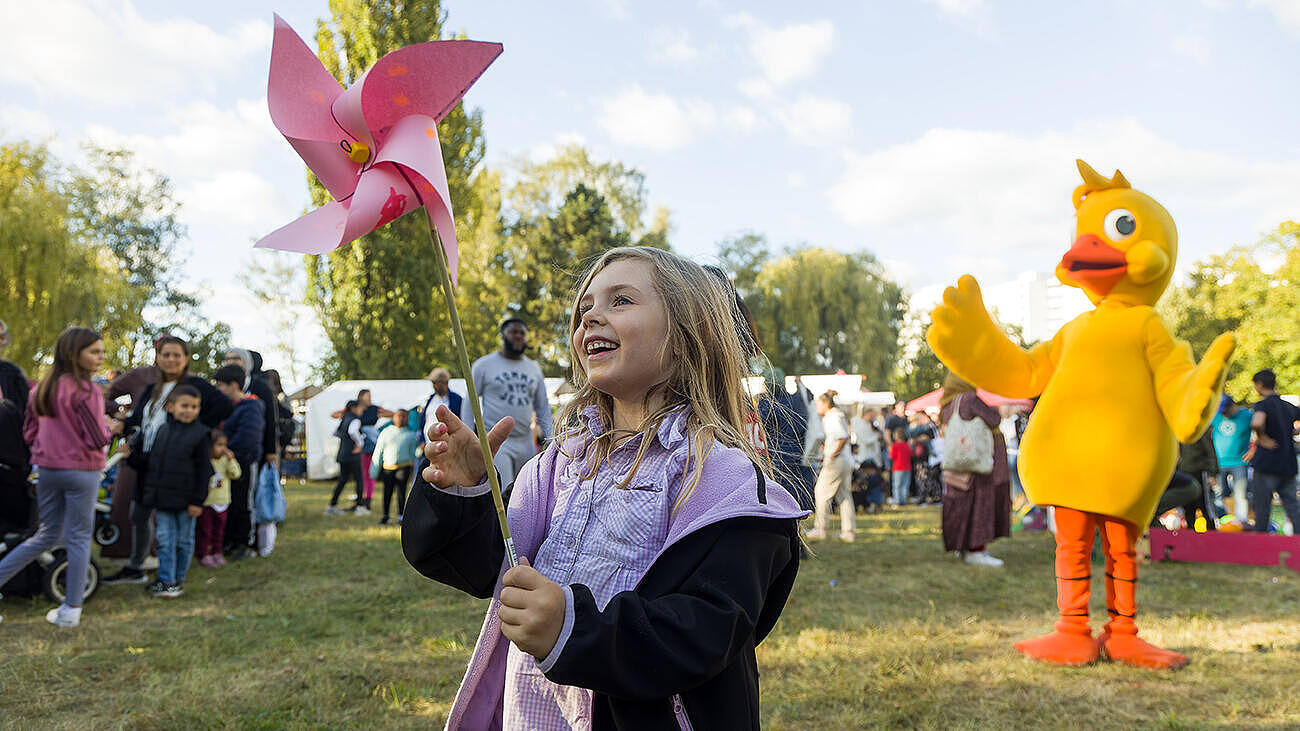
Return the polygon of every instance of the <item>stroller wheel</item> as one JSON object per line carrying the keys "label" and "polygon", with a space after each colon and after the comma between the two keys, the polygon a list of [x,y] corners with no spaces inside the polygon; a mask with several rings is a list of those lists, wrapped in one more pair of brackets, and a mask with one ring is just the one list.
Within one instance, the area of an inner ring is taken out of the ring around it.
{"label": "stroller wheel", "polygon": [[[43,592],[47,598],[54,602],[63,603],[66,598],[66,584],[68,563],[65,550],[61,549],[54,552],[54,561],[47,566],[42,583]],[[93,559],[89,561],[85,590],[83,594],[83,602],[89,600],[99,587],[101,575],[97,564]]]}
{"label": "stroller wheel", "polygon": [[115,543],[118,539],[120,535],[120,529],[116,524],[106,520],[96,527],[94,534],[94,541],[102,547],[110,546]]}

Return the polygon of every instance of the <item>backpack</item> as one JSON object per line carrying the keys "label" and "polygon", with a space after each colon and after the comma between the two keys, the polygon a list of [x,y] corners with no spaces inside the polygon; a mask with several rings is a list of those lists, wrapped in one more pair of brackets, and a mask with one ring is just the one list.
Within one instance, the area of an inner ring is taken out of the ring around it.
{"label": "backpack", "polygon": [[993,469],[993,434],[986,424],[978,416],[968,420],[960,418],[960,400],[968,394],[960,394],[954,402],[952,415],[945,432],[945,452],[943,458],[943,467],[944,471],[984,474],[990,474]]}

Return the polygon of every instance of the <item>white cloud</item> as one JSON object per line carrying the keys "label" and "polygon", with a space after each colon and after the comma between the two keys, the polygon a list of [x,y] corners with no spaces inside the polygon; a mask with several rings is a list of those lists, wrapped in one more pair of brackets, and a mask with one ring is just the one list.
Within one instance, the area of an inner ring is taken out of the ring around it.
{"label": "white cloud", "polygon": [[649,42],[651,47],[649,57],[652,62],[683,65],[688,64],[699,57],[700,52],[692,43],[689,31],[684,29],[661,26],[651,31]]}
{"label": "white cloud", "polygon": [[267,233],[293,220],[298,213],[274,184],[255,172],[240,169],[222,172],[212,177],[194,182],[177,190],[176,197],[182,204],[182,216],[186,222],[242,229]]}
{"label": "white cloud", "polygon": [[724,123],[729,128],[740,131],[748,131],[753,129],[758,126],[759,121],[758,117],[754,110],[748,107],[737,105],[728,110],[724,116]]}
{"label": "white cloud", "polygon": [[285,148],[285,143],[271,122],[264,99],[237,100],[232,108],[220,108],[208,102],[196,102],[173,108],[165,113],[163,120],[173,131],[163,135],[124,134],[108,126],[97,124],[87,125],[85,132],[87,138],[100,144],[126,147],[135,151],[141,162],[162,171],[201,177],[236,167],[254,166],[263,158],[267,147]]}
{"label": "white cloud", "polygon": [[1300,0],[1250,0],[1250,7],[1262,7],[1274,15],[1277,21],[1292,35],[1300,36]]}
{"label": "white cloud", "polygon": [[639,86],[633,86],[600,103],[599,124],[617,143],[657,150],[677,149],[690,142],[699,131],[713,127],[716,123],[716,114],[708,103],[696,100],[680,100],[667,94],[647,92]]}
{"label": "white cloud", "polygon": [[741,84],[741,91],[750,96],[764,96],[791,82],[814,74],[834,48],[836,37],[835,28],[832,22],[824,19],[806,23],[790,24],[776,28],[766,25],[747,12],[743,12],[725,17],[723,23],[727,28],[744,30],[747,35],[747,50],[761,73],[760,78],[744,80]]}
{"label": "white cloud", "polygon": [[850,106],[840,101],[807,95],[802,95],[777,111],[777,117],[788,132],[792,140],[800,144],[815,146],[834,144],[841,142],[850,134],[852,126],[852,114]]}
{"label": "white cloud", "polygon": [[55,131],[53,120],[44,112],[10,105],[0,106],[0,139],[11,141],[16,138],[26,139],[33,142],[41,142],[53,136]]}
{"label": "white cloud", "polygon": [[942,16],[947,20],[958,26],[982,35],[989,35],[993,30],[992,9],[987,0],[924,0],[928,3],[938,8]]}
{"label": "white cloud", "polygon": [[[847,153],[844,177],[828,191],[831,208],[847,223],[871,231],[881,241],[904,242],[912,256],[925,255],[951,269],[956,257],[970,255],[989,260],[1013,256],[1026,267],[1054,260],[1072,236],[1073,212],[1069,194],[1079,181],[1072,161],[1079,156],[1107,175],[1118,165],[1136,188],[1150,193],[1169,209],[1180,226],[1180,261],[1194,260],[1245,241],[1295,215],[1300,197],[1300,160],[1258,162],[1176,145],[1129,119],[1117,122],[1084,124],[1066,131],[1027,137],[998,132],[934,129],[915,140],[865,154]],[[950,272],[931,272],[930,278]]]}
{"label": "white cloud", "polygon": [[12,30],[0,46],[0,79],[28,86],[44,96],[65,96],[108,104],[126,105],[143,99],[154,100],[183,92],[193,86],[208,87],[215,78],[231,74],[238,59],[269,48],[272,28],[264,21],[249,21],[223,34],[192,20],[153,20],[141,16],[130,1],[113,2],[109,0],[43,0],[6,4],[5,25]]}
{"label": "white cloud", "polygon": [[552,141],[538,144],[529,149],[527,156],[528,160],[535,164],[542,164],[554,158],[562,148],[574,145],[585,146],[587,142],[584,136],[576,132],[569,132],[557,136]]}

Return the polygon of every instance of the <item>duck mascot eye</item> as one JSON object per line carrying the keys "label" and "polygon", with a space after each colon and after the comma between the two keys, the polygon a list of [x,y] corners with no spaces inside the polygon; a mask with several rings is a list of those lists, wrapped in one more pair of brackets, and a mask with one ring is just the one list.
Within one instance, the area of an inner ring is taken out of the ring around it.
{"label": "duck mascot eye", "polygon": [[[1153,307],[1172,279],[1177,252],[1177,234],[1171,215],[1153,198],[1133,189],[1120,172],[1106,179],[1082,161],[1076,161],[1084,183],[1075,189],[1075,240],[1055,270],[1061,283],[1082,289],[1095,307],[1064,326],[1051,340],[1026,350],[1013,343],[988,316],[977,281],[968,274],[947,290],[933,313],[926,339],[940,360],[960,377],[981,388],[1013,398],[1041,397],[1022,439],[1018,466],[1026,492],[1035,504],[1054,506],[1057,525],[1055,564],[1059,618],[1052,633],[1016,643],[1015,648],[1029,657],[1061,665],[1085,665],[1103,658],[1143,667],[1175,669],[1188,663],[1186,656],[1151,645],[1138,636],[1136,543],[1174,472],[1178,442],[1191,443],[1204,434],[1215,412],[1235,342],[1231,333],[1218,336],[1198,364],[1186,343],[1176,340]],[[1096,638],[1090,628],[1091,548],[1099,532],[1105,555],[1105,588],[1108,619]]]}

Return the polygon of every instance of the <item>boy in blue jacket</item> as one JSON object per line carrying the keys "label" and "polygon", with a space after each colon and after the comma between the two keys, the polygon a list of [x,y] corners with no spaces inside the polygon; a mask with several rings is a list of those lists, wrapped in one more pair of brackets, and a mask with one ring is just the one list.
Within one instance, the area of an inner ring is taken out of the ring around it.
{"label": "boy in blue jacket", "polygon": [[235,365],[225,365],[212,376],[216,386],[234,405],[233,411],[220,427],[228,437],[228,445],[240,465],[242,477],[231,482],[231,502],[225,534],[225,555],[232,561],[246,558],[252,538],[250,487],[250,477],[253,473],[252,466],[260,460],[265,423],[265,405],[256,396],[244,392],[245,373],[242,367]]}

